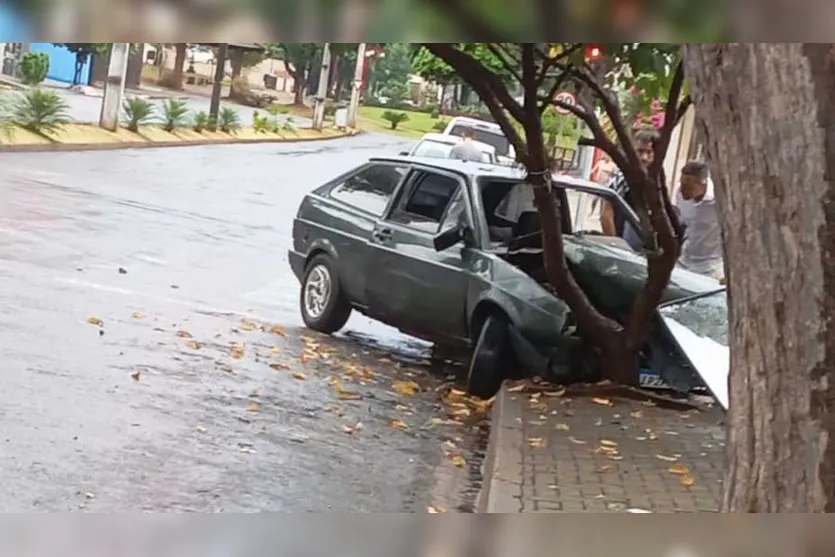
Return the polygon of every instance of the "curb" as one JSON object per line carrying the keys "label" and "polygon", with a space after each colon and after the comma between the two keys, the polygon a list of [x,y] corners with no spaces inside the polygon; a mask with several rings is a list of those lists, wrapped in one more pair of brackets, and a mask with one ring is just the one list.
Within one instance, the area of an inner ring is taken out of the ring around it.
{"label": "curb", "polygon": [[344,133],[344,134],[319,137],[273,138],[255,139],[230,139],[195,141],[125,142],[101,143],[63,143],[8,145],[0,145],[0,153],[53,152],[91,151],[106,151],[132,149],[207,146],[216,145],[230,145],[276,143],[297,143],[334,140],[359,135],[354,133]]}
{"label": "curb", "polygon": [[482,468],[483,486],[476,502],[476,513],[518,513],[522,512],[521,491],[522,467],[518,460],[518,456],[521,452],[522,437],[516,414],[513,410],[514,405],[506,382],[497,395],[491,414],[491,429],[487,451]]}

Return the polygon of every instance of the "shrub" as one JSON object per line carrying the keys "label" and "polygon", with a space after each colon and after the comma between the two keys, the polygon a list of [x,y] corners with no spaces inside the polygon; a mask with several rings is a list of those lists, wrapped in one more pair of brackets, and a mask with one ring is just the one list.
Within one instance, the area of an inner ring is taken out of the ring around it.
{"label": "shrub", "polygon": [[194,119],[193,128],[196,132],[200,133],[208,127],[210,118],[208,114],[204,111],[199,111],[195,114]]}
{"label": "shrub", "polygon": [[398,125],[401,123],[409,120],[409,116],[404,112],[400,112],[389,110],[385,110],[382,115],[382,118],[390,123],[390,130],[396,130]]}
{"label": "shrub", "polygon": [[0,137],[5,138],[10,138],[13,136],[14,126],[14,121],[12,117],[12,100],[10,95],[0,93]]}
{"label": "shrub", "polygon": [[433,124],[432,129],[434,131],[439,132],[443,132],[446,128],[448,122],[444,120],[438,120]]}
{"label": "shrub", "polygon": [[256,110],[253,114],[252,126],[255,133],[265,133],[269,131],[270,125],[270,119],[266,116],[261,116]]}
{"label": "shrub", "polygon": [[237,112],[234,108],[226,107],[221,109],[218,120],[218,126],[223,133],[233,133],[240,128],[240,120]]}
{"label": "shrub", "polygon": [[433,119],[438,119],[440,116],[440,108],[436,105],[435,105],[431,107],[430,116]]}
{"label": "shrub", "polygon": [[148,124],[155,117],[155,106],[150,101],[139,98],[131,98],[125,100],[123,104],[123,110],[127,123],[127,128],[133,132],[137,132],[140,126]]}
{"label": "shrub", "polygon": [[281,131],[288,131],[293,133],[297,133],[296,126],[292,117],[288,117],[281,127]]}
{"label": "shrub", "polygon": [[163,104],[163,127],[166,131],[171,132],[176,128],[186,126],[188,119],[189,110],[187,101],[173,98],[168,98]]}
{"label": "shrub", "polygon": [[19,95],[14,104],[12,116],[14,123],[32,132],[43,136],[47,136],[57,131],[62,127],[70,122],[69,108],[65,101],[55,92],[36,88],[32,88]]}
{"label": "shrub", "polygon": [[23,83],[31,86],[38,85],[46,79],[49,68],[49,56],[45,53],[27,53],[22,56],[20,67],[20,72]]}

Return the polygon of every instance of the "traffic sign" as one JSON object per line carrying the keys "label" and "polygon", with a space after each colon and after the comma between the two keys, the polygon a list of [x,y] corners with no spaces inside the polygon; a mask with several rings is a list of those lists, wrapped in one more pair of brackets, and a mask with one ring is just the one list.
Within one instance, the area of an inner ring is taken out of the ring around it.
{"label": "traffic sign", "polygon": [[[577,102],[576,96],[572,92],[563,90],[556,93],[554,97],[554,102],[561,102],[568,105],[576,106]],[[571,111],[563,107],[559,106],[555,106],[556,111],[561,114],[571,114]]]}

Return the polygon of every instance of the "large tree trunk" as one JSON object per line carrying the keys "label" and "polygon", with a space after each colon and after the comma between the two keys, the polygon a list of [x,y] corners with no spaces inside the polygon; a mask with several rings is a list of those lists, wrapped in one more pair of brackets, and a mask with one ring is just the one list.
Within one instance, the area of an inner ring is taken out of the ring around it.
{"label": "large tree trunk", "polygon": [[835,512],[835,281],[835,49],[832,44],[733,44],[686,45],[685,54],[687,75],[713,167],[726,253],[726,272],[729,285],[731,366],[728,465],[724,510],[734,512]]}
{"label": "large tree trunk", "polygon": [[183,75],[187,54],[187,43],[175,43],[175,49],[176,53],[174,67],[170,77],[167,81],[166,85],[170,88],[177,90],[183,90]]}
{"label": "large tree trunk", "polygon": [[232,71],[232,79],[234,79],[241,76],[243,71],[243,66],[244,50],[238,48],[230,49],[230,58],[229,58]]}

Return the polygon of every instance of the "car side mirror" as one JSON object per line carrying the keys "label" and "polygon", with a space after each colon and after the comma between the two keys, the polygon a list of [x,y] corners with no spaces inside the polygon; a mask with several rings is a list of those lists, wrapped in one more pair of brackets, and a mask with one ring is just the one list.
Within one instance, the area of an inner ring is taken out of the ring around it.
{"label": "car side mirror", "polygon": [[475,240],[472,229],[468,226],[462,225],[457,227],[451,228],[435,236],[433,241],[436,252],[441,252],[446,250],[463,241],[466,246],[470,246],[474,244]]}

